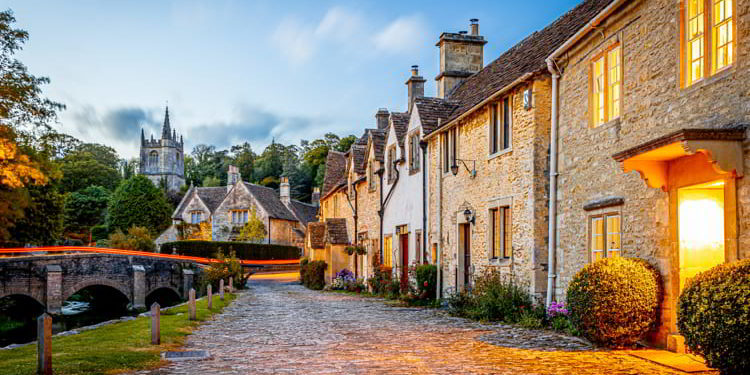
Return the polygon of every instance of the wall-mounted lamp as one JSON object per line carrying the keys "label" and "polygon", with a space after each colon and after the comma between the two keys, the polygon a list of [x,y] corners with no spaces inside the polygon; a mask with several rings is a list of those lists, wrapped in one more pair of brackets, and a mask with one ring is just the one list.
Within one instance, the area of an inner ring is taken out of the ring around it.
{"label": "wall-mounted lamp", "polygon": [[474,224],[475,220],[475,217],[470,209],[466,209],[464,212],[464,215],[467,223]]}
{"label": "wall-mounted lamp", "polygon": [[[467,171],[468,172],[470,173],[470,177],[472,178],[476,177],[475,160],[470,160],[456,159],[456,162],[461,162]],[[456,176],[459,168],[457,164],[454,161],[454,163],[450,168],[453,175]],[[473,165],[472,169],[470,171],[466,163],[468,161],[472,161]]]}

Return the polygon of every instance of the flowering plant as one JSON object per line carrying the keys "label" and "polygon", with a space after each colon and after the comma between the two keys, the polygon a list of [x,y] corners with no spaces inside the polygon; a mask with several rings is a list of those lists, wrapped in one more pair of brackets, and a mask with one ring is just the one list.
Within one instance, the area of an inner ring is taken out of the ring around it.
{"label": "flowering plant", "polygon": [[332,289],[347,289],[348,285],[352,283],[356,282],[356,278],[352,272],[346,269],[342,269],[335,274],[334,279],[332,283]]}
{"label": "flowering plant", "polygon": [[569,311],[562,302],[552,302],[548,308],[547,310],[547,314],[549,318],[553,318],[557,316],[569,316]]}

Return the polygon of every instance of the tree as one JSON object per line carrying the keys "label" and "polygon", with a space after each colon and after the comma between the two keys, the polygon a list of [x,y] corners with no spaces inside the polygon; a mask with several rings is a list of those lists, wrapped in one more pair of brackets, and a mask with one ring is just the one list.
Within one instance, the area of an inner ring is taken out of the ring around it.
{"label": "tree", "polygon": [[162,190],[157,187],[145,176],[137,175],[121,183],[112,195],[108,208],[108,223],[109,231],[113,232],[118,229],[126,230],[133,226],[142,226],[147,228],[154,237],[170,226],[171,209]]}
{"label": "tree", "polygon": [[111,234],[108,241],[109,247],[119,249],[154,252],[156,248],[155,244],[151,237],[148,229],[144,227],[134,226],[128,228],[127,234],[118,228],[115,233]]}
{"label": "tree", "polygon": [[103,187],[111,191],[115,189],[121,180],[120,167],[120,160],[113,148],[103,145],[86,143],[81,145],[61,159],[61,168],[63,173],[62,188],[62,192],[73,192],[86,187],[94,185]]}
{"label": "tree", "polygon": [[256,209],[253,207],[248,218],[248,222],[241,228],[239,233],[238,240],[242,241],[257,242],[261,242],[266,238],[267,232],[263,221],[258,218],[257,215]]}
{"label": "tree", "polygon": [[202,186],[205,187],[216,187],[220,186],[220,182],[219,178],[212,176],[208,176],[203,179]]}
{"label": "tree", "polygon": [[123,179],[128,179],[132,177],[138,173],[139,169],[139,158],[132,158],[130,159],[121,159],[119,163],[119,168],[121,171],[121,175]]}
{"label": "tree", "polygon": [[232,146],[230,150],[232,155],[232,164],[238,167],[240,173],[243,179],[249,181],[254,181],[253,171],[254,165],[257,155],[254,153],[250,144],[246,142],[244,144]]}
{"label": "tree", "polygon": [[350,135],[341,139],[335,147],[336,151],[343,152],[347,152],[354,143],[355,143],[357,139],[354,135]]}
{"label": "tree", "polygon": [[14,226],[10,231],[11,237],[14,241],[25,244],[40,245],[54,245],[62,237],[64,202],[64,198],[53,184],[46,185],[33,185],[23,190],[28,194],[29,204],[25,209],[23,217],[16,221]]}
{"label": "tree", "polygon": [[65,200],[65,231],[83,231],[88,232],[90,228],[105,221],[107,208],[110,198],[110,192],[105,188],[98,186],[90,186],[69,194]]}

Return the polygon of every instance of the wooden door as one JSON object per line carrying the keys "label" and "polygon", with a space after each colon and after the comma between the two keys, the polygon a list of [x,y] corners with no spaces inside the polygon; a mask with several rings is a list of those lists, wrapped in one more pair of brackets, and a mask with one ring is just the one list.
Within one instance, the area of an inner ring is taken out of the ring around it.
{"label": "wooden door", "polygon": [[463,278],[464,288],[468,289],[470,286],[470,280],[471,258],[471,246],[470,242],[471,235],[470,230],[470,224],[462,224],[463,238],[463,254],[464,258],[463,267]]}
{"label": "wooden door", "polygon": [[408,234],[402,234],[400,236],[401,262],[402,269],[401,276],[401,281],[402,289],[408,285],[408,273],[409,259]]}

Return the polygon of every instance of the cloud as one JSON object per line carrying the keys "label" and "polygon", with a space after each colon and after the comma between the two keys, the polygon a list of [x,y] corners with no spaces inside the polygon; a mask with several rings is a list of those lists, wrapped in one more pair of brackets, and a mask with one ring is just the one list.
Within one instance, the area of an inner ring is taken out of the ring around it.
{"label": "cloud", "polygon": [[146,133],[147,137],[153,133],[156,137],[160,134],[163,115],[157,116],[154,110],[145,109],[136,107],[126,107],[109,110],[99,113],[93,106],[84,106],[81,110],[72,113],[73,127],[83,136],[95,138],[96,137],[103,137],[108,140],[123,141],[137,140],[140,136],[140,131],[142,127]]}
{"label": "cloud", "polygon": [[373,43],[377,49],[385,52],[398,53],[405,52],[419,48],[423,44],[426,37],[425,33],[427,28],[421,16],[417,15],[403,16],[396,19],[376,34],[373,38]]}

